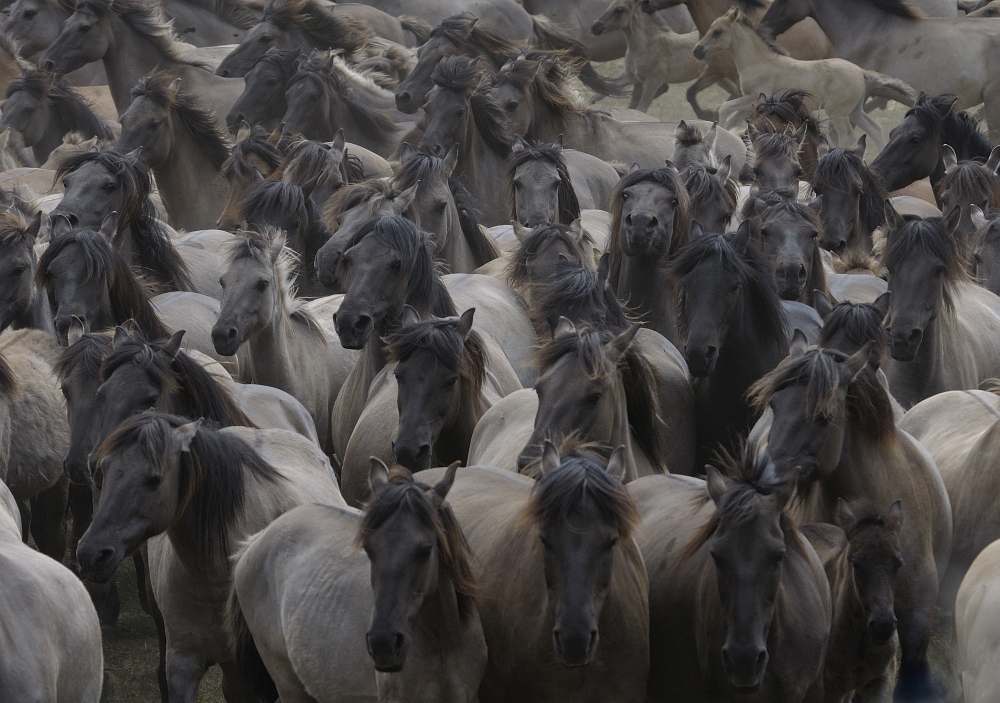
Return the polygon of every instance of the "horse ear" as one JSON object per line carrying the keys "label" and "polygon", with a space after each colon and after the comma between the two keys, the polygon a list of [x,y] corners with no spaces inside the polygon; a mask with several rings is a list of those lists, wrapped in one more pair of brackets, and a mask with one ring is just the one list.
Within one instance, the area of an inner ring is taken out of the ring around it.
{"label": "horse ear", "polygon": [[887,525],[892,531],[897,532],[901,529],[903,521],[903,508],[900,500],[896,500],[890,505],[888,513]]}
{"label": "horse ear", "polygon": [[759,107],[767,103],[768,99],[766,94],[763,92],[759,92],[756,102],[756,107]]}
{"label": "horse ear", "polygon": [[956,204],[942,219],[942,224],[945,228],[947,232],[952,233],[955,231],[961,219],[961,206]]}
{"label": "horse ear", "polygon": [[982,209],[978,205],[972,204],[970,207],[970,214],[971,220],[977,230],[981,230],[987,223],[985,215]]}
{"label": "horse ear", "polygon": [[[860,158],[863,159],[865,154],[866,148],[866,141],[867,135],[863,133],[858,140],[858,141],[854,150],[855,154]],[[804,123],[803,127],[807,126]]]}
{"label": "horse ear", "polygon": [[180,89],[182,79],[179,77],[173,80],[168,87],[166,93],[169,100],[171,101],[175,100],[178,93]]}
{"label": "horse ear", "polygon": [[640,327],[640,323],[633,323],[624,331],[608,342],[605,346],[605,352],[609,360],[613,363],[617,363],[628,348]]}
{"label": "horse ear", "polygon": [[303,194],[306,198],[311,198],[313,191],[317,188],[324,173],[320,172],[313,176],[300,187]]}
{"label": "horse ear", "polygon": [[407,142],[403,142],[400,149],[400,162],[412,155],[414,150],[411,145]]}
{"label": "horse ear", "polygon": [[512,152],[516,153],[521,151],[529,147],[528,143],[519,135],[515,135],[514,140],[512,146]]}
{"label": "horse ear", "polygon": [[33,243],[36,240],[41,228],[42,212],[40,209],[35,215],[31,222],[26,229],[24,233],[25,237]]}
{"label": "horse ear", "polygon": [[729,10],[726,14],[727,18],[732,20],[737,18],[740,13],[739,8],[734,5]]}
{"label": "horse ear", "polygon": [[713,466],[708,465],[706,468],[706,485],[709,495],[715,504],[718,505],[728,489],[728,481],[718,469]]}
{"label": "horse ear", "polygon": [[994,174],[1000,166],[1000,146],[993,149],[985,166],[991,174]]}
{"label": "horse ear", "polygon": [[120,349],[129,336],[128,331],[121,325],[115,327],[112,342],[112,349],[116,351]]}
{"label": "horse ear", "polygon": [[460,316],[457,330],[463,339],[467,339],[472,329],[476,308],[473,307],[468,309]]}
{"label": "horse ear", "polygon": [[850,530],[856,522],[856,517],[849,503],[843,497],[838,497],[837,502],[837,506],[835,516],[836,524],[846,532]]}
{"label": "horse ear", "polygon": [[817,155],[818,159],[822,159],[824,157],[829,153],[830,149],[830,144],[825,136],[821,135],[819,138],[817,146]]}
{"label": "horse ear", "polygon": [[897,229],[901,225],[903,224],[904,220],[898,213],[893,206],[891,200],[886,199],[884,205],[884,212],[887,225],[890,231]]}
{"label": "horse ear", "polygon": [[620,482],[623,480],[626,468],[625,449],[624,445],[620,445],[612,452],[607,465],[607,473]]}
{"label": "horse ear", "polygon": [[331,149],[338,152],[343,153],[346,148],[346,139],[344,129],[340,128],[335,134],[331,144]]}
{"label": "horse ear", "polygon": [[879,296],[871,305],[880,313],[883,320],[887,314],[891,298],[891,293],[887,291]]}
{"label": "horse ear", "polygon": [[133,161],[137,161],[140,157],[142,150],[143,146],[139,146],[134,149],[126,153],[125,157]]}
{"label": "horse ear", "polygon": [[708,151],[711,151],[714,146],[718,133],[718,123],[714,121],[712,126],[702,139],[702,143]]}
{"label": "horse ear", "polygon": [[401,325],[404,327],[414,326],[420,322],[420,317],[416,309],[409,305],[405,305],[401,315]]}
{"label": "horse ear", "polygon": [[185,330],[179,330],[173,334],[164,346],[164,350],[170,357],[174,358],[180,349]]}
{"label": "horse ear", "polygon": [[[797,151],[801,151],[801,150],[808,135],[808,123],[804,122],[794,133],[794,138],[797,143]],[[864,140],[864,135],[862,135],[862,140]]]}
{"label": "horse ear", "polygon": [[706,236],[706,232],[698,220],[692,220],[689,233],[689,241],[694,241],[703,237]]}
{"label": "horse ear", "polygon": [[546,439],[544,443],[541,458],[541,470],[543,475],[558,468],[562,462],[557,448],[550,440]]}
{"label": "horse ear", "polygon": [[252,179],[254,183],[261,182],[266,179],[258,168],[255,165],[252,170]]}
{"label": "horse ear", "polygon": [[519,242],[524,240],[530,233],[530,229],[525,228],[520,222],[516,220],[512,220],[511,223],[515,236]]}
{"label": "horse ear", "polygon": [[412,204],[415,198],[416,192],[419,185],[419,181],[400,193],[393,201],[393,207],[396,215],[402,215]]}
{"label": "horse ear", "polygon": [[558,338],[563,336],[575,334],[576,330],[574,323],[564,316],[560,316],[557,326],[553,334],[553,338]]}
{"label": "horse ear", "polygon": [[[755,141],[757,137],[761,134],[761,131],[755,127],[753,123],[749,120],[746,121],[747,127],[747,135],[751,142]],[[760,97],[764,97],[762,93]]]}
{"label": "horse ear", "polygon": [[735,234],[731,237],[730,241],[734,248],[742,255],[746,250],[750,240],[751,234],[751,229],[749,221],[744,220],[739,226]]}
{"label": "horse ear", "polygon": [[877,360],[877,352],[874,352],[875,344],[875,340],[869,340],[856,352],[841,362],[846,372],[843,376],[848,384],[854,380],[870,363],[873,355]]}
{"label": "horse ear", "polygon": [[117,224],[117,212],[113,211],[106,216],[103,221],[100,230],[100,234],[110,241],[113,237],[115,233]]}
{"label": "horse ear", "polygon": [[244,119],[240,124],[237,134],[237,142],[242,142],[249,138],[250,134],[250,126]]}
{"label": "horse ear", "polygon": [[631,173],[640,170],[641,168],[638,163],[639,162],[633,161],[628,170],[628,173]]}
{"label": "horse ear", "polygon": [[564,147],[563,134],[559,134],[553,142],[552,146],[557,153],[561,153]]}
{"label": "horse ear", "polygon": [[174,438],[182,452],[189,452],[190,446],[200,427],[202,420],[200,418],[192,422],[181,425],[173,431]]}
{"label": "horse ear", "polygon": [[807,338],[801,329],[796,328],[793,332],[789,347],[789,358],[798,358],[805,354],[808,350],[809,346]]}
{"label": "horse ear", "polygon": [[584,233],[583,231],[582,218],[576,218],[569,226],[569,230],[574,236],[578,240],[582,238]]}
{"label": "horse ear", "polygon": [[715,176],[718,182],[724,185],[727,183],[731,173],[731,163],[732,155],[728,153],[717,169]]}
{"label": "horse ear", "polygon": [[948,173],[956,166],[958,162],[956,153],[950,145],[946,144],[943,147],[942,157],[946,173]]}
{"label": "horse ear", "polygon": [[817,195],[806,205],[816,213],[820,213],[822,206],[822,195]]}
{"label": "horse ear", "polygon": [[285,122],[281,121],[268,137],[267,141],[271,146],[276,147],[280,144],[283,133],[284,132]]}
{"label": "horse ear", "polygon": [[761,191],[762,187],[759,181],[755,178],[750,185],[747,194],[747,198],[753,198],[757,196]]}
{"label": "horse ear", "polygon": [[284,233],[277,235],[271,244],[269,253],[272,261],[277,261],[286,242]]}
{"label": "horse ear", "polygon": [[456,167],[459,156],[459,151],[460,147],[458,143],[454,143],[449,149],[443,161],[443,168],[448,177],[452,175]]}
{"label": "horse ear", "polygon": [[68,216],[62,213],[56,213],[50,220],[49,228],[53,238],[69,232],[73,229],[72,223]]}
{"label": "horse ear", "polygon": [[829,316],[833,309],[833,305],[824,292],[816,289],[813,293],[813,307],[819,315],[824,320]]}
{"label": "horse ear", "polygon": [[457,471],[462,462],[460,460],[454,462],[448,466],[442,478],[434,485],[433,490],[436,496],[440,501],[444,501],[453,484]]}
{"label": "horse ear", "polygon": [[374,456],[370,456],[369,481],[369,486],[372,496],[377,495],[388,483],[388,468],[382,460]]}

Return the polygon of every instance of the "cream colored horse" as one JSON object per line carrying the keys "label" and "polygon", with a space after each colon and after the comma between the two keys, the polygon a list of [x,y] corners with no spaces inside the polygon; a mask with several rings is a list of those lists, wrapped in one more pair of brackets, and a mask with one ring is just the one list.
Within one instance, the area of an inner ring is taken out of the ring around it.
{"label": "cream colored horse", "polygon": [[1000,686],[1000,540],[989,545],[974,561],[958,592],[955,614],[955,622],[958,636],[957,665],[962,684],[962,691],[965,703],[989,703],[995,700]]}
{"label": "cream colored horse", "polygon": [[103,661],[100,624],[89,595],[80,580],[68,569],[24,544],[20,529],[20,517],[12,495],[6,485],[0,482],[0,624],[0,639],[4,651],[0,659],[0,700],[12,703],[97,703],[102,699]]}

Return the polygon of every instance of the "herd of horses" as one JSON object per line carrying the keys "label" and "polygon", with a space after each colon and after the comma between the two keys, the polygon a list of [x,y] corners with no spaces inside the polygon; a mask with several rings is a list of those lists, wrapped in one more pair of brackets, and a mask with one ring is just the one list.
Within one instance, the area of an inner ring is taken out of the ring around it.
{"label": "herd of horses", "polygon": [[[1000,329],[1000,145],[1000,21],[992,4],[925,0],[613,0],[372,0],[361,5],[298,0],[14,0],[0,36],[0,465],[0,700],[87,703],[117,699],[104,669],[101,632],[119,619],[119,566],[133,560],[139,599],[159,634],[156,679],[164,703],[195,703],[206,670],[218,664],[227,702],[798,702],[995,700],[1000,677]],[[691,83],[686,96],[699,119],[664,123],[646,112],[671,83]],[[869,112],[893,100],[907,109],[887,138]],[[698,94],[716,83],[730,96],[714,111]],[[598,108],[596,102],[631,90],[630,108]],[[593,64],[623,58],[624,70],[612,79]],[[931,638],[945,650],[932,669]]]}

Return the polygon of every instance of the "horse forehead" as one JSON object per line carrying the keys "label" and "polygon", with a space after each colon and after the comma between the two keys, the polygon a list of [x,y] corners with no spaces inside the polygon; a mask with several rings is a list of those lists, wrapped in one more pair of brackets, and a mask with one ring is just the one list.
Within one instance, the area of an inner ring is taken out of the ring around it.
{"label": "horse forehead", "polygon": [[670,186],[653,181],[642,181],[623,189],[629,196],[629,201],[633,202],[633,208],[637,200],[645,204],[652,204],[659,205],[665,208],[669,206],[669,200],[664,197],[668,195],[674,195],[674,191]]}
{"label": "horse forehead", "polygon": [[544,176],[559,177],[558,168],[546,159],[531,159],[519,165],[515,170],[515,177],[519,175],[523,175],[533,179],[539,179]]}

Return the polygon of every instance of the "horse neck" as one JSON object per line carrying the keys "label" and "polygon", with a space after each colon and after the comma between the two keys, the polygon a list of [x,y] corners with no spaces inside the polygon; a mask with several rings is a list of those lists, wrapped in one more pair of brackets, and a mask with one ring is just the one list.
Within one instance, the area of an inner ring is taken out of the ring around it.
{"label": "horse neck", "polygon": [[728,0],[688,0],[684,4],[688,9],[694,23],[698,30],[700,35],[704,36],[713,22],[728,11],[732,3]]}
{"label": "horse neck", "polygon": [[48,113],[48,124],[38,143],[32,146],[33,155],[37,163],[41,164],[45,162],[53,150],[62,144],[63,136],[69,132],[74,130],[76,126],[69,123],[51,104],[47,109]]}
{"label": "horse neck", "polygon": [[[846,56],[848,52],[840,50],[845,45],[857,44],[859,40],[863,42],[867,39],[881,44],[884,37],[890,36],[899,25],[910,21],[879,9],[867,0],[827,0],[810,4],[813,9],[812,16],[834,46],[837,56]],[[858,28],[877,28],[878,32],[863,32]]]}
{"label": "horse neck", "polygon": [[366,132],[357,125],[353,116],[347,108],[345,102],[347,100],[359,100],[358,96],[350,96],[345,99],[331,93],[330,100],[330,108],[332,116],[332,124],[341,126],[344,130],[347,141],[372,151],[379,153],[385,152],[392,143],[392,135],[387,134],[373,135]]}
{"label": "horse neck", "polygon": [[755,66],[774,64],[779,55],[775,53],[766,45],[765,41],[758,36],[754,30],[740,23],[733,23],[731,31],[733,39],[730,49],[737,66],[741,71]]}
{"label": "horse neck", "polygon": [[131,103],[131,91],[143,76],[158,68],[165,68],[176,63],[159,51],[149,39],[136,31],[126,22],[115,15],[111,15],[108,21],[112,23],[112,39],[103,60],[111,95],[120,116]]}
{"label": "horse neck", "polygon": [[676,343],[679,339],[674,312],[676,304],[676,297],[663,272],[664,261],[660,258],[623,255],[616,293],[620,300],[627,301],[630,311],[640,319],[644,325],[662,334],[670,341]]}
{"label": "horse neck", "polygon": [[[206,190],[215,191],[219,174],[217,169],[201,147],[184,126],[180,124],[175,112],[171,148],[164,162],[153,168],[158,189],[164,201],[173,205],[175,212],[179,207],[182,212],[189,212],[199,219],[200,204],[205,201]],[[184,217],[176,218],[178,228],[184,227]]]}
{"label": "horse neck", "polygon": [[452,202],[448,219],[448,231],[435,233],[436,248],[437,258],[443,259],[447,263],[449,271],[453,273],[472,272],[478,267],[460,224],[457,206]]}
{"label": "horse neck", "polygon": [[715,369],[711,377],[714,385],[721,381],[727,384],[732,384],[731,389],[741,399],[752,383],[776,367],[779,362],[787,355],[787,337],[782,333],[780,338],[768,339],[761,331],[751,316],[742,320],[742,324],[731,327],[721,347]]}
{"label": "horse neck", "polygon": [[254,383],[283,389],[294,388],[304,376],[298,368],[308,350],[303,350],[304,345],[301,333],[297,334],[296,324],[285,308],[283,301],[278,300],[274,306],[270,323],[251,336],[248,341]]}

